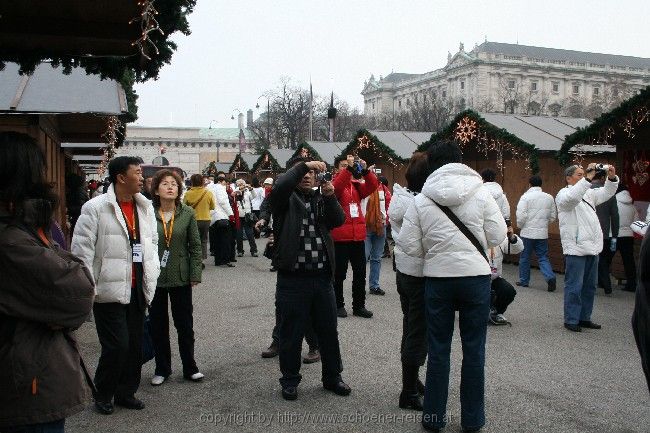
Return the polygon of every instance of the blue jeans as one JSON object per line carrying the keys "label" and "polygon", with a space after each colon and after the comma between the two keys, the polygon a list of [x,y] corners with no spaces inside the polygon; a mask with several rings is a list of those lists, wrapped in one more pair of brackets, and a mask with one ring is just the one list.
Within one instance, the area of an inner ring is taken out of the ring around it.
{"label": "blue jeans", "polygon": [[6,427],[2,429],[3,432],[12,433],[65,433],[65,418],[60,420],[49,422],[36,424],[26,425],[15,427]]}
{"label": "blue jeans", "polygon": [[425,314],[427,326],[428,358],[423,417],[423,424],[433,427],[441,428],[445,426],[448,418],[446,410],[448,395],[451,345],[454,327],[455,310],[459,310],[459,325],[463,354],[460,389],[461,409],[461,426],[468,429],[482,427],[485,423],[484,384],[485,344],[486,340],[487,320],[490,308],[490,275],[481,276],[446,278],[425,278]]}
{"label": "blue jeans", "polygon": [[367,235],[365,241],[365,250],[366,260],[370,262],[369,283],[369,289],[375,289],[380,287],[379,283],[379,279],[381,267],[381,257],[383,254],[386,237],[386,228],[384,225],[383,229],[383,233],[380,235],[371,230],[367,230]]}
{"label": "blue jeans", "polygon": [[566,264],[565,275],[564,302],[564,323],[576,325],[581,321],[590,321],[593,308],[598,271],[598,256],[580,256],[566,255],[565,260]]}
{"label": "blue jeans", "polygon": [[519,280],[521,284],[528,285],[530,278],[530,259],[534,250],[537,257],[539,266],[546,282],[556,278],[548,257],[548,239],[538,239],[522,238],[524,245],[524,251],[520,254],[519,269]]}

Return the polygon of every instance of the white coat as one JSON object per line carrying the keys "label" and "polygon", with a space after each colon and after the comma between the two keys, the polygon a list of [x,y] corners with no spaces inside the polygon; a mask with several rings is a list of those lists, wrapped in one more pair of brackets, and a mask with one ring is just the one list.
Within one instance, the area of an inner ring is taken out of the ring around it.
{"label": "white coat", "polygon": [[523,241],[518,235],[513,235],[517,238],[515,243],[511,243],[507,236],[505,240],[498,246],[489,249],[488,254],[488,258],[490,259],[491,265],[497,268],[497,275],[500,276],[502,275],[502,269],[503,259],[505,254],[520,254],[524,249]]}
{"label": "white coat", "polygon": [[[639,220],[639,215],[629,191],[624,190],[616,194],[619,216],[619,237],[633,237],[633,233],[631,227],[630,227],[633,222]],[[611,230],[610,232],[610,238],[611,236]]]}
{"label": "white coat", "polygon": [[611,198],[616,192],[618,185],[618,177],[616,183],[607,179],[603,187],[592,189],[590,182],[583,178],[573,186],[568,186],[560,190],[556,197],[561,240],[564,255],[586,256],[597,255],[603,250],[603,233],[596,213],[595,207]]}
{"label": "white coat", "polygon": [[[127,226],[116,198],[113,185],[110,185],[106,193],[90,200],[83,205],[80,216],[75,227],[70,251],[82,260],[93,276],[95,284],[95,303],[115,303],[126,304],[130,303],[132,274],[132,255]],[[146,303],[150,304],[153,299],[160,270],[158,252],[158,239],[157,224],[152,203],[139,193],[134,196],[138,215],[139,239],[143,254],[143,289]]]}
{"label": "white coat", "polygon": [[[390,223],[392,238],[396,240],[401,230],[403,219],[410,205],[413,203],[417,193],[411,191],[406,188],[402,187],[398,184],[394,184],[393,189],[393,195],[388,212],[388,216]],[[393,252],[396,267],[400,272],[417,277],[422,277],[423,258],[418,257],[407,256],[401,249],[400,245],[396,243]],[[409,274],[409,272],[417,272],[417,274]]]}
{"label": "white coat", "polygon": [[484,185],[490,193],[495,200],[502,214],[504,219],[511,220],[511,211],[509,203],[507,198],[500,184],[493,182],[485,182]]}
{"label": "white coat", "polygon": [[[507,229],[503,215],[491,194],[483,185],[480,175],[466,165],[458,163],[447,164],[435,171],[428,178],[420,195],[416,196],[406,213],[396,243],[405,254],[411,257],[422,259],[422,275],[426,277],[460,277],[486,275],[491,273],[489,264],[472,243],[434,202],[449,207],[477,238],[484,250],[501,244],[505,238]],[[406,271],[410,275],[417,275],[418,270]]]}
{"label": "white coat", "polygon": [[541,187],[531,187],[523,194],[518,203],[516,213],[517,225],[520,230],[521,237],[532,239],[548,239],[548,225],[557,219],[557,211],[553,197],[549,194],[542,191]]}
{"label": "white coat", "polygon": [[213,183],[205,187],[213,193],[215,201],[215,209],[210,211],[211,219],[211,225],[215,223],[218,220],[222,220],[227,219],[234,214],[228,197],[227,191],[225,186],[217,183]]}

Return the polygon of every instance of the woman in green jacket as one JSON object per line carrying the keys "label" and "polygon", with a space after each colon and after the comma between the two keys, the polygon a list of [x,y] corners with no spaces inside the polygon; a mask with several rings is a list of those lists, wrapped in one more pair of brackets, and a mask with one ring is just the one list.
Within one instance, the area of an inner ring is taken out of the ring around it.
{"label": "woman in green jacket", "polygon": [[201,282],[202,266],[202,257],[201,242],[194,210],[180,201],[183,185],[181,178],[172,170],[160,170],[154,177],[152,184],[152,198],[157,221],[159,253],[161,272],[158,279],[156,291],[150,309],[151,335],[155,352],[155,374],[151,380],[153,386],[161,385],[171,374],[171,353],[169,335],[168,297],[171,303],[172,316],[178,335],[179,350],[183,366],[183,375],[186,380],[201,381],[204,375],[199,371],[194,358],[194,345],[192,287]]}

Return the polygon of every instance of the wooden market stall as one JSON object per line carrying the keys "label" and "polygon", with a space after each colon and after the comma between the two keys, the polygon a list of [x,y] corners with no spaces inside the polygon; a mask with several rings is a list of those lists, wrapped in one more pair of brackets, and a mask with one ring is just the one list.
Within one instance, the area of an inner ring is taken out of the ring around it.
{"label": "wooden market stall", "polygon": [[262,181],[266,178],[270,177],[274,179],[280,174],[286,171],[286,164],[295,152],[291,149],[267,149],[257,156],[257,160],[251,165],[251,176],[257,176]]}
{"label": "wooden market stall", "polygon": [[309,141],[308,141],[307,142],[300,144],[292,156],[302,155],[311,159],[317,160],[325,162],[330,170],[333,168],[334,161],[349,144],[348,142]]}

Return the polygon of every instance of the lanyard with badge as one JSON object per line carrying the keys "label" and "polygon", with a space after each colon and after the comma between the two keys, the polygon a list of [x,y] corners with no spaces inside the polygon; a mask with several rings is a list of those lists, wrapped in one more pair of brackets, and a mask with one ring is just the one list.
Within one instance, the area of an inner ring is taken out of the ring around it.
{"label": "lanyard with badge", "polygon": [[495,255],[494,248],[490,248],[490,260],[491,276],[491,280],[494,280],[499,277],[498,269],[494,261]]}
{"label": "lanyard with badge", "polygon": [[119,206],[126,224],[130,243],[132,250],[132,255],[133,263],[143,263],[143,256],[142,245],[138,241],[138,217],[137,208],[135,202],[132,202],[133,212],[132,217],[133,225],[130,224],[129,220],[124,213],[124,211],[121,206]]}
{"label": "lanyard with badge", "polygon": [[[354,202],[351,202],[349,206],[350,210],[350,216],[351,218],[355,218],[359,217],[359,207],[358,203]],[[354,196],[353,194],[354,186],[351,182],[350,189],[350,199],[353,200]]]}
{"label": "lanyard with badge", "polygon": [[166,245],[166,248],[164,252],[160,261],[160,267],[165,268],[169,259],[170,251],[169,249],[173,232],[175,216],[175,209],[173,210],[171,218],[169,224],[169,231],[168,229],[166,220],[162,209],[160,209],[160,214],[162,222],[163,228],[163,232]]}

